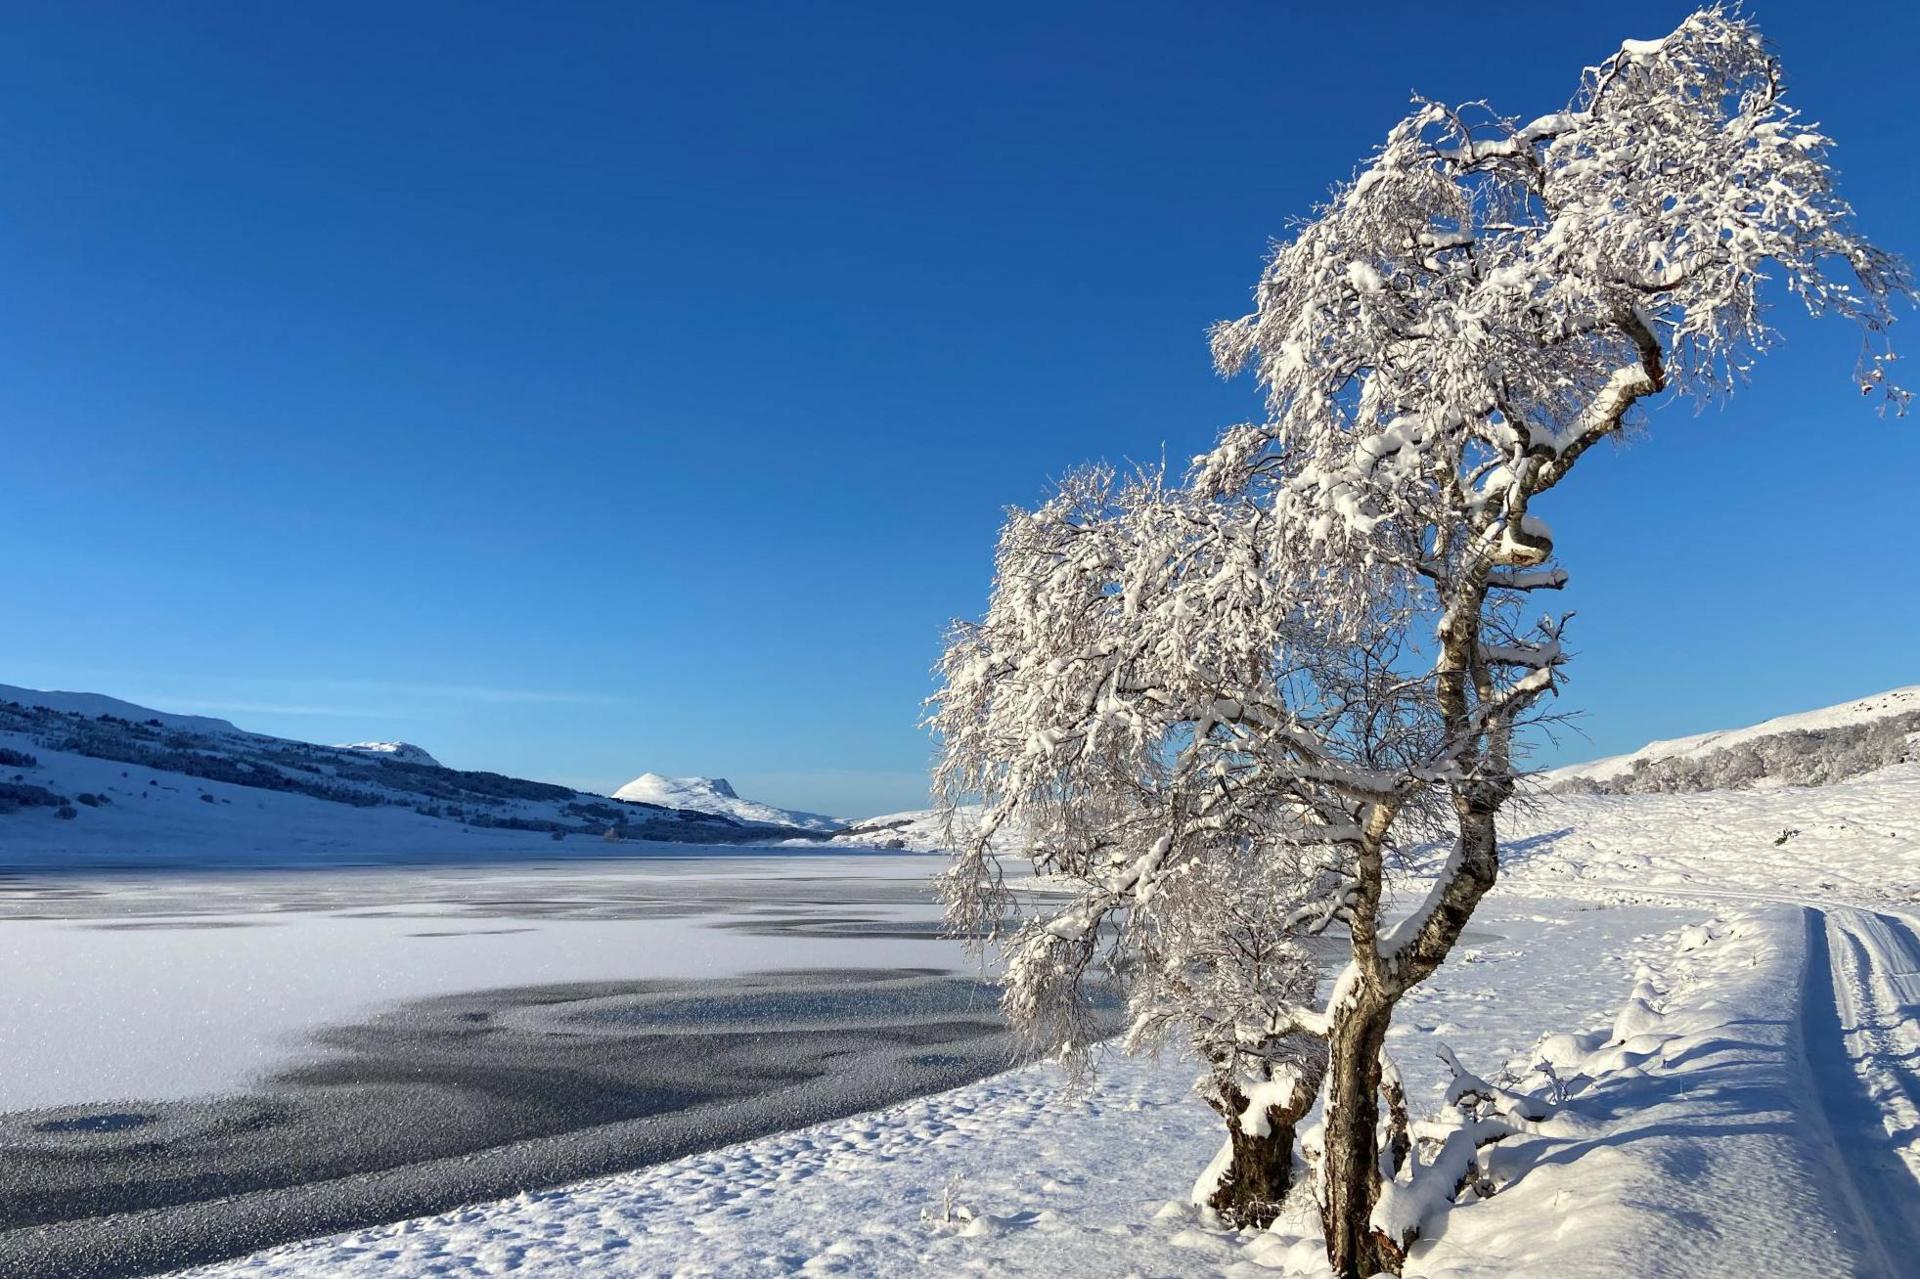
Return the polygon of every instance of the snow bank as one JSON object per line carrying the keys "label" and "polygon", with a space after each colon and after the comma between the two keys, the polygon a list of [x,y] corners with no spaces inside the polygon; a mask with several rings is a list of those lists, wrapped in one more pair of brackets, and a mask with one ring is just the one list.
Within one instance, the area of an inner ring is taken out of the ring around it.
{"label": "snow bank", "polygon": [[[1140,1061],[1114,1055],[1083,1096],[1065,1100],[1058,1068],[1040,1064],[885,1110],[563,1189],[271,1251],[191,1273],[211,1277],[323,1275],[348,1279],[482,1275],[507,1267],[528,1276],[982,1275],[1101,1279],[1128,1274],[1256,1276],[1317,1271],[1320,1244],[1309,1235],[1230,1233],[1181,1201],[1183,1190],[1219,1145],[1219,1121],[1190,1091],[1195,1067],[1182,1060]],[[1605,1021],[1657,928],[1667,933],[1687,916],[1667,909],[1541,910],[1536,905],[1511,913],[1492,911],[1459,963],[1411,995],[1391,1043],[1417,1112],[1436,1103],[1446,1076],[1430,1049],[1441,1035],[1470,1060],[1499,1060],[1546,1025]],[[1538,1272],[1492,1267],[1476,1279]]]}
{"label": "snow bank", "polygon": [[[1491,1199],[1454,1208],[1440,1237],[1416,1245],[1407,1274],[1432,1279],[1478,1279],[1494,1275],[1730,1277],[1816,1277],[1893,1274],[1850,1197],[1834,1143],[1820,1122],[1819,1088],[1837,1086],[1809,1075],[1801,1047],[1805,922],[1799,909],[1774,907],[1682,933],[1672,958],[1644,970],[1610,1031],[1548,1037],[1517,1064],[1547,1062],[1573,1094],[1540,1135],[1515,1138],[1490,1149],[1489,1171],[1501,1190]],[[1533,1070],[1522,1086],[1550,1089],[1547,1072]]]}

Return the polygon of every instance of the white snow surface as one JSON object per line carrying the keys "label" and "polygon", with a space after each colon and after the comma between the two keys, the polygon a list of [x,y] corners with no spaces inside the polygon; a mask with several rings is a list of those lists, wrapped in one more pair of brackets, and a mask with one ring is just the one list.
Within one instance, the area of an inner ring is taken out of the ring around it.
{"label": "white snow surface", "polygon": [[[1505,1087],[1544,1097],[1546,1060],[1570,1089],[1559,1112],[1490,1150],[1494,1197],[1460,1203],[1430,1223],[1405,1272],[1428,1279],[1635,1276],[1706,1279],[1851,1275],[1891,1279],[1920,1248],[1920,934],[1907,903],[1920,898],[1920,765],[1900,765],[1837,785],[1698,795],[1548,797],[1507,822],[1508,869],[1450,963],[1403,1004],[1389,1043],[1418,1116],[1435,1112],[1445,1077],[1432,1051],[1444,1042],[1474,1071]],[[1107,1055],[1089,1092],[1065,1098],[1056,1068],[1041,1064],[889,1109],[566,1188],[278,1249],[192,1272],[201,1276],[754,1275],[1325,1275],[1313,1212],[1303,1204],[1267,1232],[1231,1233],[1185,1202],[1183,1191],[1219,1146],[1218,1120],[1190,1094],[1191,1064]],[[1402,908],[1420,897],[1418,877],[1400,890]]]}
{"label": "white snow surface", "polygon": [[1780,716],[1750,726],[1652,742],[1633,752],[1549,770],[1539,776],[1539,783],[1548,789],[1573,781],[1609,782],[1632,772],[1635,764],[1681,757],[1699,757],[1737,745],[1790,732],[1814,732],[1866,723],[1903,713],[1920,712],[1920,684],[1898,688],[1816,710]]}
{"label": "white snow surface", "polygon": [[648,771],[614,791],[613,798],[656,804],[671,808],[719,814],[746,823],[795,827],[808,830],[833,831],[846,826],[846,820],[819,814],[782,808],[741,798],[725,778],[673,778]]}
{"label": "white snow surface", "polygon": [[[1511,1276],[1888,1277],[1900,1275],[1821,1116],[1821,1080],[1800,1058],[1805,930],[1798,909],[1773,906],[1650,936],[1646,912],[1495,911],[1495,923],[1532,936],[1473,948],[1471,960],[1410,999],[1393,1047],[1430,1101],[1436,1080],[1411,1049],[1438,1035],[1470,1052],[1533,1017],[1586,1013],[1578,1033],[1554,1036],[1511,1059],[1509,1078],[1548,1058],[1576,1091],[1558,1115],[1496,1148],[1490,1166],[1500,1193],[1453,1209],[1433,1238],[1416,1245],[1406,1275],[1428,1279],[1492,1279]],[[1119,1275],[1325,1275],[1311,1210],[1295,1211],[1267,1232],[1231,1232],[1177,1198],[1183,1173],[1202,1166],[1218,1142],[1217,1121],[1192,1097],[1184,1064],[1112,1058],[1085,1095],[1064,1098],[1056,1068],[1040,1064],[886,1110],[547,1192],[284,1248],[187,1273],[203,1276],[554,1276],[961,1275],[1089,1277]],[[1615,1014],[1582,1007],[1601,986],[1614,990]]]}
{"label": "white snow surface", "polygon": [[1541,895],[1586,895],[1595,890],[1674,896],[1757,897],[1875,905],[1920,903],[1920,764],[1898,764],[1827,786],[1777,786],[1759,790],[1627,795],[1547,795],[1511,806],[1501,817],[1502,884]]}
{"label": "white snow surface", "polygon": [[[965,839],[980,823],[984,810],[976,804],[959,806],[951,815],[941,809],[912,810],[861,819],[834,836],[834,842],[860,846],[920,852],[934,852],[948,849],[958,840]],[[1010,824],[996,831],[993,845],[1004,853],[1016,851],[1021,839],[1021,829]]]}

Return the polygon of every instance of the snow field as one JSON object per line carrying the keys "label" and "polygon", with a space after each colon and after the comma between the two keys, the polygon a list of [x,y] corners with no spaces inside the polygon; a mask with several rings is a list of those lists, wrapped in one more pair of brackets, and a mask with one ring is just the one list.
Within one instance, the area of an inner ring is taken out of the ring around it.
{"label": "snow field", "polygon": [[[459,1276],[496,1274],[609,1276],[966,1275],[1061,1276],[1318,1274],[1319,1242],[1296,1213],[1292,1234],[1226,1232],[1183,1202],[1183,1191],[1219,1145],[1218,1120],[1189,1092],[1194,1069],[1182,1061],[1138,1061],[1110,1055],[1085,1094],[1063,1100],[1058,1070],[1040,1064],[886,1110],[546,1193],[282,1249],[192,1272],[200,1276]],[[1544,1025],[1609,1025],[1639,966],[1671,950],[1680,912],[1642,908],[1589,910],[1558,903],[1521,902],[1488,912],[1483,939],[1465,947],[1459,964],[1410,996],[1392,1045],[1419,1111],[1432,1109],[1445,1073],[1430,1051],[1442,1039],[1484,1074]],[[1515,1276],[1537,1261],[1580,1274],[1615,1274],[1579,1258],[1592,1247],[1581,1231],[1555,1233],[1538,1198],[1519,1198],[1531,1179],[1585,1175],[1557,1163],[1577,1143],[1607,1147],[1609,1116],[1597,1113],[1560,1132],[1501,1147],[1501,1159],[1522,1159],[1522,1149],[1554,1141],[1514,1192],[1455,1212],[1440,1242],[1422,1245],[1408,1274]],[[1608,1053],[1606,1029],[1589,1036],[1594,1065],[1618,1089],[1631,1079],[1654,1075],[1691,1046],[1678,1043],[1686,1015],[1669,1006],[1678,987],[1647,986],[1637,1017],[1658,1018]],[[1495,1261],[1485,1266],[1460,1254],[1468,1237],[1484,1237]],[[1634,1225],[1636,1209],[1618,1208],[1602,1229],[1618,1233]],[[1622,1156],[1616,1175],[1623,1183],[1645,1170],[1643,1161]],[[1780,926],[1794,964],[1797,937],[1790,920]],[[1525,1222],[1508,1211],[1509,1201],[1527,1208]],[[1549,930],[1562,946],[1539,944]]]}
{"label": "snow field", "polygon": [[1852,1087],[1852,1079],[1824,1077],[1810,1067],[1803,1040],[1806,1033],[1805,924],[1800,910],[1778,905],[1681,932],[1676,956],[1642,972],[1609,1031],[1547,1037],[1530,1056],[1550,1062],[1573,1095],[1535,1134],[1491,1148],[1490,1171],[1505,1188],[1489,1201],[1458,1206],[1416,1250],[1408,1274],[1434,1279],[1487,1279],[1497,1275],[1696,1277],[1895,1276],[1901,1273],[1851,1193],[1839,1146],[1822,1124],[1821,1092]]}
{"label": "snow field", "polygon": [[1920,764],[1899,764],[1831,785],[1675,794],[1545,796],[1501,815],[1502,884],[1536,895],[1606,896],[1617,900],[1622,892],[1678,896],[1753,897],[1878,905],[1920,902]]}

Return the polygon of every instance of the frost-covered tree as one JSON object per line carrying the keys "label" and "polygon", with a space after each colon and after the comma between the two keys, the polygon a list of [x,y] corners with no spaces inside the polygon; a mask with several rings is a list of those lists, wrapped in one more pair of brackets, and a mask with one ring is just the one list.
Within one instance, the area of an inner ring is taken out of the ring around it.
{"label": "frost-covered tree", "polygon": [[[1834,187],[1825,138],[1784,103],[1780,70],[1751,23],[1716,8],[1695,14],[1664,40],[1631,42],[1586,74],[1568,106],[1532,121],[1418,101],[1362,171],[1270,256],[1248,316],[1216,327],[1212,349],[1224,373],[1252,370],[1268,397],[1264,420],[1228,430],[1181,482],[1081,474],[1038,510],[1009,515],[987,617],[954,631],[930,719],[943,745],[938,781],[950,801],[979,796],[985,812],[944,881],[954,922],[991,928],[1006,948],[1008,1013],[1040,1041],[1074,1059],[1089,1041],[1081,978],[1108,956],[1133,993],[1135,1026],[1182,1024],[1208,1054],[1205,1014],[1254,1046],[1229,1062],[1216,1096],[1234,1133],[1262,1128],[1275,1077],[1294,1083],[1317,1051],[1260,1064],[1263,1047],[1321,1040],[1323,1149],[1316,1186],[1331,1264],[1343,1277],[1397,1269],[1420,1223],[1381,1209],[1407,1171],[1381,1133],[1382,1047],[1396,1002],[1444,961],[1499,868],[1495,818],[1519,785],[1515,732],[1538,714],[1564,663],[1560,618],[1524,623],[1527,602],[1567,583],[1539,505],[1593,446],[1626,430],[1652,396],[1730,392],[1772,338],[1759,286],[1772,273],[1811,310],[1856,320],[1866,340],[1855,384],[1903,409],[1905,397],[1886,376],[1889,300],[1911,295],[1902,265],[1858,236]],[[1279,904],[1253,930],[1339,925],[1351,939],[1349,961],[1316,1003],[1284,962],[1234,974],[1226,911],[1244,908],[1237,884],[1259,884]],[[1384,912],[1395,851],[1439,828],[1452,848],[1424,900],[1396,924]],[[1074,892],[1064,905],[1021,910],[1003,885],[995,842],[1015,837],[1036,869]]]}

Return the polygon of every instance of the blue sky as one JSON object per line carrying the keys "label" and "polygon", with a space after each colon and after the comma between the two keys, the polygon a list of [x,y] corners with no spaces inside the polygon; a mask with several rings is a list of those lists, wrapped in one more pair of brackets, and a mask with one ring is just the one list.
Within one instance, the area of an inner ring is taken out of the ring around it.
{"label": "blue sky", "polygon": [[[312,740],[404,737],[456,764],[608,788],[643,770],[730,776],[745,795],[848,815],[921,804],[930,746],[915,724],[946,622],[983,606],[999,514],[1082,460],[1186,458],[1259,407],[1255,387],[1211,374],[1204,327],[1243,310],[1265,245],[1355,165],[1418,92],[1544,113],[1622,38],[1663,35],[1688,5],[1537,6],[1524,22],[1462,26],[1424,5],[202,5],[9,5],[0,55],[0,531],[7,567],[0,682],[95,690]],[[1857,338],[1783,313],[1787,344],[1724,409],[1664,408],[1645,437],[1583,469],[1546,512],[1575,581],[1571,707],[1586,730],[1549,756],[1573,759],[1920,680],[1920,424],[1877,420],[1848,385]],[[1904,6],[1754,5],[1781,51],[1796,100],[1838,140],[1845,190],[1882,244],[1919,256],[1920,104],[1910,65],[1920,23]]]}

